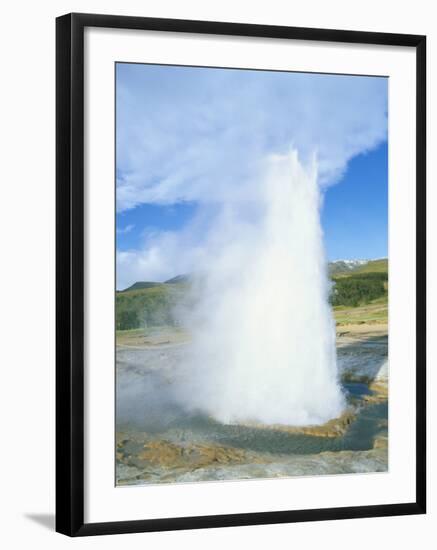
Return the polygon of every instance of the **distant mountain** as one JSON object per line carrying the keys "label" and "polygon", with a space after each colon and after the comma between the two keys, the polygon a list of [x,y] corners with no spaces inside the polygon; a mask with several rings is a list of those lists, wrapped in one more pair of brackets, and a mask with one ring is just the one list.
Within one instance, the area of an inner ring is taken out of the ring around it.
{"label": "distant mountain", "polygon": [[164,284],[172,284],[185,283],[189,282],[190,278],[190,276],[185,274],[183,275],[179,275],[174,277],[170,279],[165,281]]}
{"label": "distant mountain", "polygon": [[352,271],[358,267],[366,264],[369,260],[361,259],[354,259],[350,260],[346,259],[340,259],[328,263],[328,268],[331,275],[342,273],[346,273]]}
{"label": "distant mountain", "polygon": [[388,272],[388,262],[387,258],[381,258],[379,259],[362,259],[344,260],[344,259],[333,261],[328,263],[328,269],[331,276],[353,273],[383,272]]}
{"label": "distant mountain", "polygon": [[[329,262],[328,265],[329,275],[334,276],[352,273],[383,272],[388,272],[388,261],[385,257],[380,259],[342,259]],[[140,281],[119,292],[125,292],[146,289],[163,285],[171,285],[191,282],[190,281],[192,277],[188,274],[181,274],[167,280],[163,283],[153,282],[144,282]]]}
{"label": "distant mountain", "polygon": [[167,280],[163,283],[146,281],[140,281],[136,282],[130,286],[125,289],[117,292],[121,293],[141,290],[167,285],[173,285],[190,282],[190,275],[179,275]]}

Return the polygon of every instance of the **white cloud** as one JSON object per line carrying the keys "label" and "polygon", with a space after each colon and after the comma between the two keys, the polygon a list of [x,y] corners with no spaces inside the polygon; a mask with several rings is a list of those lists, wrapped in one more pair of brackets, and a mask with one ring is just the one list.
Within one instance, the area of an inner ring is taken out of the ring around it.
{"label": "white cloud", "polygon": [[195,216],[185,227],[178,231],[164,231],[149,229],[144,231],[139,249],[125,250],[117,250],[116,258],[117,264],[117,289],[123,289],[138,281],[157,281],[162,282],[180,274],[192,272],[203,261],[203,257],[207,250],[206,242],[209,237],[211,219],[216,218],[216,208],[206,208]]}
{"label": "white cloud", "polygon": [[126,226],[123,228],[119,227],[118,226],[116,230],[117,234],[126,234],[131,232],[135,227],[135,225],[134,224],[130,224]]}
{"label": "white cloud", "polygon": [[192,266],[195,264],[196,248],[184,242],[183,236],[176,232],[155,232],[147,235],[142,248],[138,250],[117,251],[117,288],[122,289],[126,288],[136,281],[143,281],[162,282],[175,276],[192,270]]}
{"label": "white cloud", "polygon": [[117,167],[118,171],[117,200],[119,212],[142,203],[168,204],[184,200],[223,203],[249,197],[261,163],[269,153],[284,153],[294,146],[304,158],[315,150],[318,154],[320,182],[324,185],[336,183],[351,157],[374,147],[386,138],[387,124],[386,79],[378,78],[204,69],[128,65],[119,68],[117,115]]}

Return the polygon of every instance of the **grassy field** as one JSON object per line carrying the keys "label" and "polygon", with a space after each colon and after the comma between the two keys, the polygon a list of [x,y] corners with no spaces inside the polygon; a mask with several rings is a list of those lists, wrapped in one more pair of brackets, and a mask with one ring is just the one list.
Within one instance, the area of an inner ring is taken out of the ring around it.
{"label": "grassy field", "polygon": [[[388,322],[388,301],[386,296],[357,307],[338,306],[333,308],[337,328],[355,326],[360,326],[364,327],[386,329]],[[169,326],[167,325],[148,328],[141,328],[126,330],[116,330],[116,342],[118,346],[130,346],[135,347],[177,344],[189,341],[190,337],[181,327]]]}
{"label": "grassy field", "polygon": [[379,260],[374,260],[370,261],[366,264],[358,267],[354,270],[354,273],[370,273],[370,272],[374,273],[379,272],[388,273],[388,259],[381,259]]}
{"label": "grassy field", "polygon": [[367,303],[356,307],[338,306],[334,307],[334,315],[337,326],[341,326],[355,324],[388,324],[388,302],[387,295]]}
{"label": "grassy field", "polygon": [[122,346],[135,347],[169,345],[183,343],[189,341],[190,337],[186,331],[179,327],[171,326],[160,326],[162,327],[146,328],[142,328],[127,330],[116,330],[116,346]]}

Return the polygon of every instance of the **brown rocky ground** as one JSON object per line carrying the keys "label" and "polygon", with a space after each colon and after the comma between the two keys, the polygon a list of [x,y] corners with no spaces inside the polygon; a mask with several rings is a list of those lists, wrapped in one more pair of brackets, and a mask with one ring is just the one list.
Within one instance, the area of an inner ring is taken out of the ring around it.
{"label": "brown rocky ground", "polygon": [[[197,444],[180,445],[161,439],[152,439],[149,434],[118,434],[117,451],[118,469],[117,485],[127,485],[146,483],[207,481],[226,479],[241,479],[283,477],[301,475],[379,472],[386,471],[388,446],[387,437],[382,435],[375,438],[373,448],[365,451],[351,451],[323,452],[311,455],[278,455],[267,453],[248,452],[243,450],[215,445]],[[135,447],[139,449],[136,453],[130,454]]]}

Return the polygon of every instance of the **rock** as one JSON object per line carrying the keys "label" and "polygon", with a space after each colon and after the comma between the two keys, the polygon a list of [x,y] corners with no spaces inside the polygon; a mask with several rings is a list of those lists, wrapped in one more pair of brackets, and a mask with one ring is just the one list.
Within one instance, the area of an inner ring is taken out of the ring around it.
{"label": "rock", "polygon": [[309,435],[319,437],[338,437],[344,435],[350,425],[356,419],[356,413],[354,409],[350,408],[343,412],[341,416],[330,420],[324,424],[319,425],[297,426],[290,426],[278,424],[268,425],[256,423],[248,423],[247,425],[255,428],[268,429],[290,433]]}
{"label": "rock", "polygon": [[373,449],[388,449],[388,437],[383,435],[380,435],[376,437],[374,441]]}
{"label": "rock", "polygon": [[373,382],[372,381],[368,388],[372,391],[372,395],[365,396],[366,402],[382,402],[388,400],[388,361],[385,361],[378,372]]}
{"label": "rock", "polygon": [[[205,467],[216,464],[232,464],[252,461],[257,462],[258,459],[241,449],[210,444],[201,444],[195,443],[185,444],[176,444],[167,440],[161,439],[151,439],[147,436],[143,435],[146,440],[140,450],[132,455],[126,453],[123,447],[119,448],[117,455],[117,461],[123,463],[127,466],[133,466],[140,469],[156,468],[161,469],[187,469],[191,470]],[[127,447],[138,444],[138,435],[135,442],[131,441],[125,446]]]}

